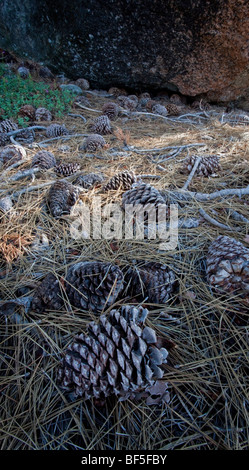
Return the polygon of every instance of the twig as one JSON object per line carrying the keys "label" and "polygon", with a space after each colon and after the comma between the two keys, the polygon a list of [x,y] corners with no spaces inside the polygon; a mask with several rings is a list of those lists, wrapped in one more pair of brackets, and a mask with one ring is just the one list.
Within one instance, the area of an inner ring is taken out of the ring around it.
{"label": "twig", "polygon": [[[12,194],[11,195],[12,198],[16,198],[16,197],[26,193],[29,192],[41,189],[47,186],[49,186],[53,184],[59,180],[51,180],[44,183],[38,185],[26,187],[20,190],[15,192]],[[60,178],[60,181],[69,181],[81,174],[81,172],[77,172],[72,175],[70,175],[64,178]]]}
{"label": "twig", "polygon": [[4,170],[1,174],[1,179],[3,179],[7,173],[13,169],[14,169],[30,160],[28,159],[22,159],[18,161],[7,167],[6,170]]}
{"label": "twig", "polygon": [[42,141],[36,144],[39,146],[40,144],[41,146],[46,143],[51,141],[60,140],[58,139],[67,140],[77,137],[86,137],[90,134],[73,134],[69,135],[64,135],[48,139]]}
{"label": "twig", "polygon": [[32,127],[28,127],[15,130],[7,132],[6,134],[9,136],[13,136],[18,134],[22,132],[22,131],[31,130],[45,130],[48,128],[44,126],[30,126]]}
{"label": "twig", "polygon": [[85,122],[87,122],[87,119],[83,116],[79,114],[68,113],[69,116],[77,118],[78,117],[79,117]]}
{"label": "twig", "polygon": [[83,109],[93,112],[102,113],[102,111],[100,110],[95,109],[91,108],[89,108],[76,102],[75,105],[76,105]]}
{"label": "twig", "polygon": [[192,180],[195,173],[196,172],[202,158],[201,156],[198,156],[196,159],[195,163],[189,175],[187,180],[184,185],[182,189],[185,190],[187,189],[189,185]]}
{"label": "twig", "polygon": [[145,149],[138,149],[131,147],[130,148],[133,152],[138,153],[154,152],[158,152],[166,150],[172,150],[183,149],[183,150],[187,148],[199,146],[205,146],[208,144],[204,143],[193,143],[191,144],[175,146],[171,146],[159,148]]}
{"label": "twig", "polygon": [[234,220],[244,222],[247,224],[249,224],[249,219],[248,219],[241,214],[240,214],[236,211],[229,209],[225,209],[226,211]]}
{"label": "twig", "polygon": [[37,168],[33,168],[26,170],[22,170],[18,172],[14,175],[8,178],[8,181],[17,181],[23,178],[31,176],[32,178],[37,172],[41,171],[39,167],[35,167]]}
{"label": "twig", "polygon": [[249,185],[244,188],[227,189],[213,192],[214,193],[201,193],[182,190],[170,191],[172,190],[165,190],[160,193],[166,197],[168,197],[176,200],[183,201],[187,201],[193,199],[201,202],[204,201],[210,201],[214,199],[221,198],[225,198],[231,196],[237,196],[240,198],[246,195],[249,195]]}
{"label": "twig", "polygon": [[157,179],[159,179],[162,177],[159,175],[146,174],[142,174],[138,176],[140,176],[140,178]]}
{"label": "twig", "polygon": [[227,225],[224,224],[219,222],[218,221],[207,214],[203,208],[199,209],[199,212],[202,217],[213,225],[226,230],[231,231],[239,231],[242,229],[238,228],[232,228]]}

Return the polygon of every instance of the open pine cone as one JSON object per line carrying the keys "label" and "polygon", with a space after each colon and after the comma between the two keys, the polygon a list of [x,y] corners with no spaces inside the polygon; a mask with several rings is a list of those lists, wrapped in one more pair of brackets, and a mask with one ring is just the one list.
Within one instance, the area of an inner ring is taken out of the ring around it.
{"label": "open pine cone", "polygon": [[123,274],[119,268],[113,264],[95,261],[91,261],[87,262],[80,262],[72,266],[68,271],[66,278],[66,290],[68,298],[72,305],[76,307],[95,312],[101,311],[114,303],[117,297],[123,288]]}
{"label": "open pine cone", "polygon": [[[212,156],[206,157],[202,156],[201,160],[198,166],[195,174],[200,176],[204,176],[206,177],[211,175],[215,173],[215,171],[219,171],[221,169],[219,161],[219,156],[214,155]],[[189,155],[184,162],[183,169],[182,167],[182,172],[186,172],[190,173],[198,157],[198,155]]]}
{"label": "open pine cone", "polygon": [[80,165],[76,162],[71,162],[67,163],[62,163],[56,166],[54,170],[58,175],[67,176],[68,176],[75,173],[79,170],[80,170]]}
{"label": "open pine cone", "polygon": [[34,106],[27,104],[22,106],[21,106],[18,113],[20,117],[26,117],[30,120],[32,121],[35,120],[35,110]]}
{"label": "open pine cone", "polygon": [[54,123],[53,123],[47,127],[46,132],[46,136],[49,137],[55,137],[63,135],[68,135],[69,133],[68,129],[66,128],[64,124],[62,125]]}
{"label": "open pine cone", "polygon": [[116,103],[110,102],[108,102],[104,104],[102,108],[102,112],[105,116],[106,114],[110,120],[115,120],[113,119],[117,118],[119,111],[119,107]]}
{"label": "open pine cone", "polygon": [[5,147],[4,147],[2,151],[0,153],[0,161],[2,161],[4,165],[5,164],[11,165],[11,164],[15,163],[20,160],[25,158],[26,156],[26,151],[24,147],[17,145],[9,145]]}
{"label": "open pine cone", "polygon": [[111,125],[110,120],[107,115],[101,115],[97,117],[96,117],[90,125],[91,130],[92,132],[97,134],[104,135],[110,134],[112,133],[112,129]]}
{"label": "open pine cone", "polygon": [[81,397],[85,400],[92,398],[103,399],[111,395],[116,395],[120,400],[133,399],[139,400],[143,397],[147,398],[147,404],[169,402],[169,396],[167,383],[163,378],[164,372],[163,367],[167,360],[168,352],[166,348],[159,346],[158,339],[154,330],[144,324],[148,311],[141,307],[137,308],[133,306],[124,306],[119,309],[112,309],[109,316],[101,315],[98,323],[92,322],[88,325],[87,333],[81,333],[76,336],[66,350],[58,371],[58,382],[62,388],[73,393],[75,397]]}
{"label": "open pine cone", "polygon": [[51,152],[44,150],[40,150],[33,156],[32,161],[32,167],[39,167],[42,169],[48,169],[52,168],[56,165],[56,161],[55,156]]}
{"label": "open pine cone", "polygon": [[130,189],[133,184],[137,181],[137,179],[133,171],[129,171],[125,170],[118,173],[113,176],[107,183],[103,188],[103,191],[116,190],[120,188],[124,190],[126,190]]}
{"label": "open pine cone", "polygon": [[52,119],[52,115],[50,111],[46,108],[42,107],[40,107],[36,109],[35,116],[35,120],[38,121],[51,121]]}
{"label": "open pine cone", "polygon": [[140,204],[144,206],[150,204],[156,207],[160,204],[166,204],[164,199],[158,190],[149,184],[145,183],[138,183],[134,184],[132,188],[124,193],[123,192],[122,199],[122,205],[125,209],[125,204],[131,204],[135,205]]}
{"label": "open pine cone", "polygon": [[45,276],[45,277],[41,283],[37,287],[34,293],[31,305],[31,310],[32,310],[38,313],[41,313],[46,310],[60,310],[63,305],[62,288],[60,284],[59,280],[54,274],[50,273]]}
{"label": "open pine cone", "polygon": [[99,150],[105,147],[106,147],[107,144],[103,136],[99,134],[92,134],[88,136],[83,143],[79,148],[80,150],[93,151]]}
{"label": "open pine cone", "polygon": [[128,269],[125,278],[127,285],[127,291],[131,296],[135,296],[137,301],[145,301],[152,304],[164,304],[169,300],[170,296],[174,293],[176,285],[176,277],[174,272],[170,266],[155,262],[148,262],[139,267]]}
{"label": "open pine cone", "polygon": [[10,139],[9,138],[9,137],[6,132],[1,132],[0,130],[0,146],[3,146],[7,144],[5,143],[8,143]]}
{"label": "open pine cone", "polygon": [[68,182],[64,181],[58,181],[52,185],[48,193],[48,197],[47,199],[49,208],[51,212],[54,217],[59,217],[64,214],[69,214],[73,206],[76,202],[78,198],[79,194],[79,190],[75,186]]}
{"label": "open pine cone", "polygon": [[233,295],[240,294],[247,300],[249,300],[249,249],[245,247],[242,243],[230,237],[221,235],[210,245],[207,256],[207,278],[210,285],[220,292],[224,291]]}
{"label": "open pine cone", "polygon": [[7,120],[3,120],[0,124],[0,132],[3,133],[7,133],[11,131],[16,130],[18,129],[18,125],[10,119],[5,119]]}

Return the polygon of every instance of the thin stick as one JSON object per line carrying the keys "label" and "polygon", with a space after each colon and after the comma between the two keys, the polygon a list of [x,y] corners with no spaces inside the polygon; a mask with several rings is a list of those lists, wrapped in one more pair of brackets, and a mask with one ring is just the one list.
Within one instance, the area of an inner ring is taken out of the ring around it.
{"label": "thin stick", "polygon": [[79,114],[68,113],[69,116],[77,118],[78,117],[79,117],[85,122],[87,122],[87,119],[83,116]]}
{"label": "thin stick", "polygon": [[232,228],[227,225],[224,224],[219,222],[218,221],[207,214],[203,208],[199,209],[199,212],[203,218],[209,222],[213,225],[226,230],[231,231],[239,231],[242,229],[238,228]]}
{"label": "thin stick", "polygon": [[171,150],[184,149],[192,147],[201,146],[205,146],[208,144],[204,143],[193,143],[191,144],[175,146],[171,146],[159,148],[145,149],[138,149],[131,147],[130,148],[133,152],[138,153],[155,152],[159,152],[163,150]]}
{"label": "thin stick", "polygon": [[[18,191],[14,192],[11,196],[14,198],[23,194],[33,191],[38,190],[51,185],[55,183],[55,182],[59,180],[51,180],[49,181],[38,185],[26,187]],[[60,178],[60,181],[69,181],[73,179],[77,176],[81,174],[81,172],[77,172],[72,175],[70,175],[64,178]]]}
{"label": "thin stick", "polygon": [[213,192],[214,193],[203,193],[187,191],[182,190],[174,191],[168,190],[164,190],[161,194],[167,197],[168,196],[177,199],[181,201],[194,199],[198,201],[209,201],[213,200],[217,198],[225,198],[231,196],[237,196],[240,198],[246,195],[249,195],[249,185],[244,188],[227,189]]}
{"label": "thin stick", "polygon": [[28,127],[15,130],[7,132],[6,134],[9,136],[13,136],[18,134],[22,132],[22,131],[31,130],[45,130],[48,128],[44,126],[30,126],[32,127]]}
{"label": "thin stick", "polygon": [[187,180],[184,185],[182,189],[185,190],[187,189],[189,185],[192,180],[195,173],[196,172],[199,165],[202,159],[201,155],[200,157],[199,155],[196,159],[195,163],[189,175]]}
{"label": "thin stick", "polygon": [[26,170],[22,170],[18,172],[14,175],[9,178],[8,177],[8,181],[18,181],[20,179],[31,176],[32,178],[37,172],[41,171],[39,167],[35,168],[33,168]]}
{"label": "thin stick", "polygon": [[39,146],[40,145],[46,144],[45,143],[61,139],[63,140],[67,140],[71,139],[75,137],[86,137],[90,134],[73,134],[69,135],[64,135],[44,140],[36,144]]}
{"label": "thin stick", "polygon": [[76,105],[83,109],[93,112],[102,113],[102,111],[100,110],[95,109],[91,108],[89,108],[76,102],[75,105]]}

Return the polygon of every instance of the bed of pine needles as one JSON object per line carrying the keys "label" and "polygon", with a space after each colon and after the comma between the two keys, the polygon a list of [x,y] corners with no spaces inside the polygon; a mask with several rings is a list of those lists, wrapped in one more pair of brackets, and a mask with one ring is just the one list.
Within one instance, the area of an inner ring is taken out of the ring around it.
{"label": "bed of pine needles", "polygon": [[[70,234],[70,221],[68,217],[54,219],[43,205],[48,187],[42,184],[58,178],[52,169],[35,174],[33,178],[11,179],[20,170],[29,169],[32,156],[40,149],[34,145],[46,139],[44,131],[36,131],[35,144],[27,149],[28,160],[18,167],[10,170],[0,184],[1,198],[8,193],[15,194],[13,210],[0,216],[0,296],[2,301],[21,299],[29,295],[47,272],[64,273],[68,266],[82,260],[111,261],[124,267],[134,260],[155,260],[174,265],[179,283],[179,290],[166,306],[151,306],[147,322],[163,335],[168,336],[177,346],[171,350],[165,373],[169,384],[170,404],[147,406],[144,402],[118,401],[114,396],[100,404],[93,401],[71,400],[58,386],[56,379],[57,369],[63,350],[77,332],[85,329],[89,321],[98,317],[88,312],[72,310],[68,304],[64,311],[30,315],[25,305],[13,308],[8,304],[0,313],[0,407],[1,411],[0,446],[1,450],[91,450],[201,450],[247,450],[249,441],[248,363],[249,326],[245,305],[239,299],[213,294],[205,279],[205,258],[209,244],[220,234],[231,235],[249,247],[248,224],[233,219],[229,211],[236,211],[248,218],[249,196],[218,199],[201,203],[192,199],[179,208],[179,217],[199,219],[199,223],[194,228],[179,228],[179,243],[174,251],[159,251],[159,240],[105,240],[73,239]],[[91,154],[79,149],[84,137],[74,137],[47,142],[45,149],[51,151],[61,161],[80,162],[82,173],[101,172],[107,180],[120,170],[127,169],[147,176],[144,180],[161,190],[182,188],[187,178],[180,170],[184,159],[188,154],[207,155],[220,155],[221,171],[214,177],[204,178],[195,175],[187,189],[204,193],[230,188],[241,188],[249,185],[249,126],[221,123],[218,118],[223,111],[216,107],[217,114],[207,113],[205,119],[169,120],[142,115],[120,116],[113,123],[115,133],[105,136],[110,148]],[[71,113],[83,115],[87,121],[67,115],[60,121],[74,134],[89,134],[88,123],[98,112],[74,106]],[[176,156],[164,150],[156,152],[151,149],[185,145],[197,143],[205,145],[185,148]],[[108,98],[87,93],[92,109],[100,109]],[[202,218],[199,212],[200,208],[229,229],[222,229]],[[103,196],[105,202],[120,202],[122,191],[118,190]],[[98,187],[83,194],[82,199],[90,204],[91,200],[100,191]],[[146,152],[134,152],[131,146]],[[34,185],[40,186],[37,190],[29,190]]]}

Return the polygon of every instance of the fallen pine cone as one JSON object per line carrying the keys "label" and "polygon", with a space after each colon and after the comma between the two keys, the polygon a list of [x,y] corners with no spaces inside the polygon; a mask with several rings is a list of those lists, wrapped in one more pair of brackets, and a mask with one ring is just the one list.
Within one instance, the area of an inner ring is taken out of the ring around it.
{"label": "fallen pine cone", "polygon": [[154,330],[144,324],[148,311],[142,307],[124,306],[119,309],[113,309],[108,316],[101,315],[98,323],[92,322],[88,325],[87,333],[79,333],[69,345],[65,352],[58,371],[58,382],[62,388],[73,393],[75,397],[81,397],[85,400],[92,398],[103,399],[111,395],[116,395],[120,400],[133,399],[139,400],[145,396],[148,405],[169,402],[168,384],[163,378],[164,373],[163,366],[167,363],[168,349],[158,346],[158,339]]}

